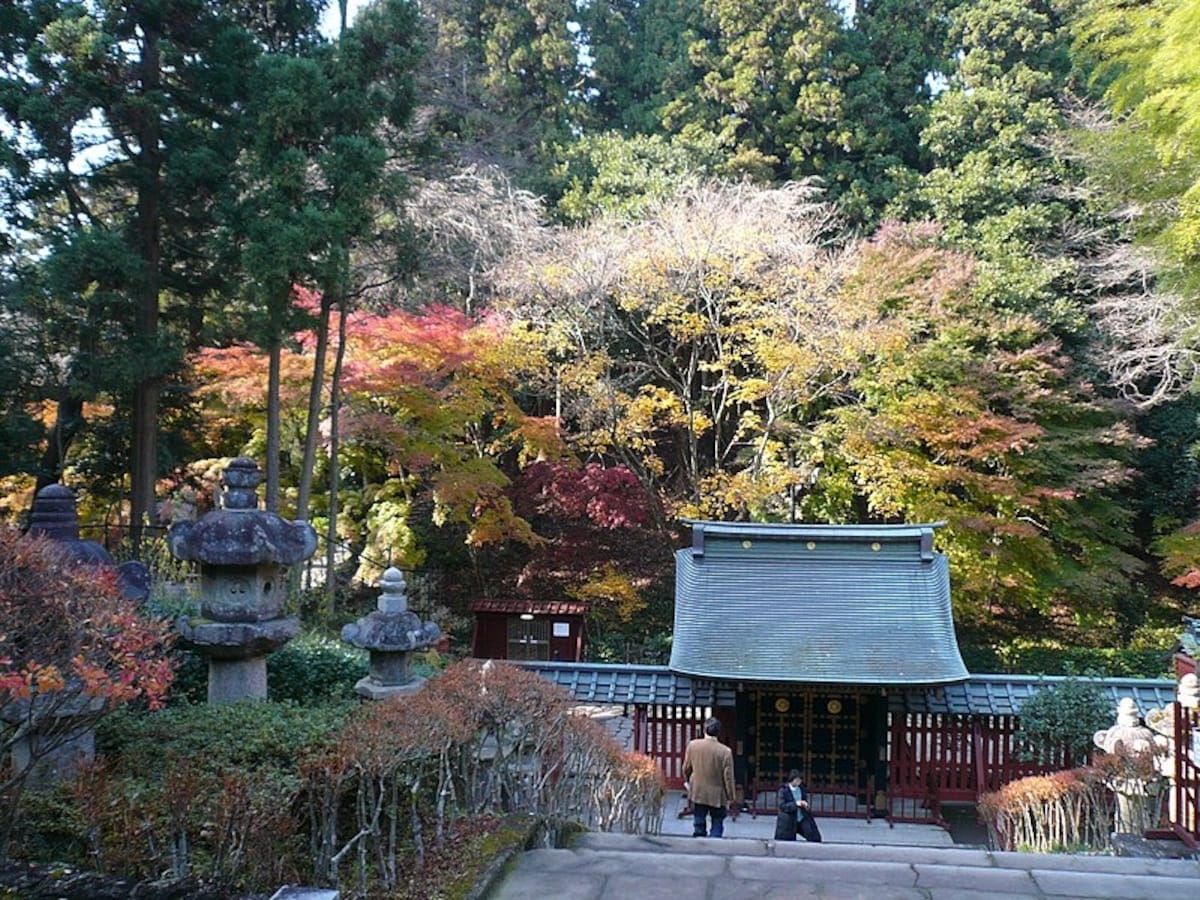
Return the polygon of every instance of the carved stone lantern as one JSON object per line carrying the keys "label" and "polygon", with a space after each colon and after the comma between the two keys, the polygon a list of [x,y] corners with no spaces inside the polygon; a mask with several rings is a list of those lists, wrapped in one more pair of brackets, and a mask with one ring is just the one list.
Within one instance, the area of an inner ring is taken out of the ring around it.
{"label": "carved stone lantern", "polygon": [[38,491],[32,504],[28,530],[30,534],[42,535],[62,546],[71,560],[81,564],[116,568],[118,575],[118,581],[122,594],[126,599],[141,602],[149,596],[150,580],[149,571],[143,562],[133,560],[117,565],[106,549],[95,541],[81,539],[76,508],[76,496],[72,490],[61,484],[50,484]]}
{"label": "carved stone lantern", "polygon": [[1137,764],[1138,755],[1147,755],[1148,761],[1157,764],[1157,757],[1166,749],[1165,744],[1150,728],[1140,724],[1136,703],[1131,697],[1124,697],[1118,703],[1116,722],[1113,727],[1094,733],[1094,744],[1105,752],[1126,760],[1129,770],[1126,777],[1115,777],[1109,782],[1117,798],[1115,832],[1140,834],[1153,827],[1161,783],[1155,776],[1154,770],[1145,773]]}
{"label": "carved stone lantern", "polygon": [[255,462],[246,458],[235,458],[224,471],[224,508],[208,513],[200,521],[175,523],[167,537],[171,552],[178,559],[200,563],[201,616],[180,618],[177,626],[184,640],[209,659],[208,701],[213,704],[250,698],[267,698],[266,656],[298,634],[299,620],[283,616],[286,593],[286,567],[307,560],[316,549],[316,533],[308,523],[286,521],[274,513],[259,510],[256,489],[262,477]]}
{"label": "carved stone lantern", "polygon": [[375,611],[343,627],[342,640],[369,651],[370,659],[369,674],[357,683],[355,689],[360,695],[376,700],[413,692],[420,688],[424,679],[414,677],[410,672],[409,657],[412,652],[423,649],[435,643],[441,635],[439,627],[433,622],[422,623],[418,616],[407,609],[404,577],[397,568],[388,568],[381,578],[381,594]]}

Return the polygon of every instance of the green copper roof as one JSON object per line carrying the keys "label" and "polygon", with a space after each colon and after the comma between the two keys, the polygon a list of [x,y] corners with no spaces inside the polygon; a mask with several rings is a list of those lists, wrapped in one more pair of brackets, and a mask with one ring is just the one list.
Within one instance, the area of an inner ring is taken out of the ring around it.
{"label": "green copper roof", "polygon": [[701,678],[786,682],[888,685],[934,685],[968,679],[953,632],[947,559],[933,550],[933,525],[889,526],[772,525],[691,521],[694,545],[676,553],[676,605],[671,670]]}

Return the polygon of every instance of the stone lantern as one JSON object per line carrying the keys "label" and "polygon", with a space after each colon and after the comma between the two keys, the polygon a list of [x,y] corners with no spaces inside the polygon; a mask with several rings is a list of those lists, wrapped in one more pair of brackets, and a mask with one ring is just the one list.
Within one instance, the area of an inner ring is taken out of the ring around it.
{"label": "stone lantern", "polygon": [[342,640],[370,652],[369,674],[357,683],[355,689],[360,695],[376,700],[414,692],[420,688],[424,679],[413,677],[409,667],[409,654],[435,644],[441,633],[437,625],[431,622],[423,623],[416,614],[408,610],[403,575],[397,568],[388,568],[381,578],[381,594],[375,611],[343,627]]}
{"label": "stone lantern", "polygon": [[169,548],[176,558],[200,563],[201,616],[180,618],[177,626],[183,639],[209,659],[208,701],[213,704],[250,698],[267,698],[266,656],[298,634],[299,620],[283,616],[286,593],[286,567],[307,560],[316,549],[316,533],[306,522],[289,522],[270,512],[259,510],[256,489],[262,477],[255,462],[246,458],[235,458],[224,471],[224,508],[209,513],[197,522],[180,522],[171,527],[168,537]]}
{"label": "stone lantern", "polygon": [[[1165,744],[1151,729],[1139,723],[1138,709],[1133,698],[1125,697],[1118,702],[1117,718],[1113,727],[1094,733],[1094,745],[1108,753],[1131,760],[1142,754],[1148,754],[1154,762],[1165,749]],[[1161,782],[1133,773],[1132,769],[1128,777],[1114,777],[1110,783],[1117,800],[1115,832],[1141,834],[1154,826],[1154,812]]]}
{"label": "stone lantern", "polygon": [[37,491],[30,513],[28,530],[30,534],[46,536],[61,546],[73,562],[116,569],[121,592],[126,599],[141,602],[149,596],[150,582],[149,571],[144,563],[134,560],[117,565],[105,548],[95,541],[81,539],[76,508],[76,494],[62,484],[50,484]]}

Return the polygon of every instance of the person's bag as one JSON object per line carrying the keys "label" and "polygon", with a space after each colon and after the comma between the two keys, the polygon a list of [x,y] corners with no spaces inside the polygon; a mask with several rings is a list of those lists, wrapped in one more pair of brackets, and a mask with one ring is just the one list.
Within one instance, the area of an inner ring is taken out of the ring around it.
{"label": "person's bag", "polygon": [[822,838],[817,823],[811,813],[806,810],[801,810],[798,816],[798,829],[800,834],[806,841],[813,842],[821,842]]}

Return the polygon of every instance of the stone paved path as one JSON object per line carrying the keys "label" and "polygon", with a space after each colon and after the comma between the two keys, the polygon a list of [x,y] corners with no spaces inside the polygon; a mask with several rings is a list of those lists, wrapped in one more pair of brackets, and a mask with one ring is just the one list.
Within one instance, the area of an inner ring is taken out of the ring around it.
{"label": "stone paved path", "polygon": [[1200,862],[1088,856],[999,853],[949,847],[891,846],[845,843],[795,844],[753,839],[697,839],[678,837],[584,834],[572,849],[543,849],[526,852],[490,896],[490,900],[527,900],[532,897],[559,900],[790,900],[797,897],[824,900],[1004,900],[1008,898],[1106,898],[1110,900],[1197,900],[1200,896]]}

